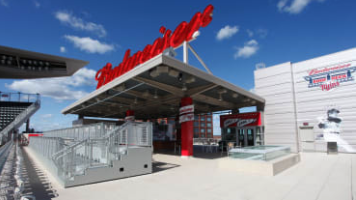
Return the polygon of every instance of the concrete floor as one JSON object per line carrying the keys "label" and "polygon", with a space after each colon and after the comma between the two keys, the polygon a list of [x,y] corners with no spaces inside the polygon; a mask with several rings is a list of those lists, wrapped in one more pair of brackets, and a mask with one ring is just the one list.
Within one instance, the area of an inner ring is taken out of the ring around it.
{"label": "concrete floor", "polygon": [[[248,175],[230,171],[222,170],[217,167],[217,160],[226,158],[219,158],[211,159],[199,158],[183,159],[178,156],[159,154],[154,155],[155,164],[154,167],[156,172],[152,174],[113,181],[96,184],[65,189],[60,186],[49,174],[48,177],[57,193],[56,200],[67,200],[71,199],[82,200],[110,200],[114,199],[137,200],[242,200],[327,200],[352,200],[356,190],[356,154],[351,154],[327,155],[323,153],[303,153],[301,156],[301,162],[288,170],[281,173],[274,177],[266,177],[254,175]],[[48,174],[31,154],[27,149],[30,156],[41,170]]]}

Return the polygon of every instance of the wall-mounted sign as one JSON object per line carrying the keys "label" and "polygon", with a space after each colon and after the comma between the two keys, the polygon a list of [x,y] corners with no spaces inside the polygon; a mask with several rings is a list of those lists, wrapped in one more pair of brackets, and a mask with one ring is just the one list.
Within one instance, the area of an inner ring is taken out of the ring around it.
{"label": "wall-mounted sign", "polygon": [[170,47],[175,48],[179,47],[184,41],[189,41],[193,39],[193,34],[197,31],[202,27],[206,27],[212,20],[212,13],[214,7],[212,5],[208,5],[203,12],[197,12],[192,18],[189,23],[184,21],[179,24],[176,28],[174,32],[162,26],[159,31],[163,36],[156,39],[152,44],[148,44],[142,51],[138,51],[131,56],[130,53],[130,48],[126,51],[122,62],[112,69],[112,64],[108,63],[101,69],[96,74],[95,78],[98,82],[97,89],[113,80],[131,70],[138,65],[144,63],[157,55],[162,53],[166,49]]}
{"label": "wall-mounted sign", "polygon": [[181,107],[179,111],[180,111],[179,123],[181,123],[189,121],[193,121],[194,119],[194,105],[189,105]]}
{"label": "wall-mounted sign", "polygon": [[179,123],[188,122],[189,121],[193,121],[194,119],[194,114],[192,113],[188,113],[190,114],[185,114],[180,116],[179,119]]}
{"label": "wall-mounted sign", "polygon": [[318,87],[320,87],[322,91],[328,91],[335,88],[340,86],[343,82],[353,81],[354,79],[353,73],[356,71],[356,66],[351,63],[345,63],[347,64],[343,64],[330,67],[326,67],[319,69],[312,69],[309,73],[309,75],[304,77],[305,80],[309,82],[308,85],[309,88]]}
{"label": "wall-mounted sign", "polygon": [[245,113],[229,115],[221,115],[220,118],[220,127],[224,128],[229,127],[238,127],[257,126],[262,126],[261,112],[254,112],[252,113]]}
{"label": "wall-mounted sign", "polygon": [[189,105],[187,106],[181,107],[179,111],[180,111],[180,115],[188,113],[193,113],[194,111],[194,105]]}

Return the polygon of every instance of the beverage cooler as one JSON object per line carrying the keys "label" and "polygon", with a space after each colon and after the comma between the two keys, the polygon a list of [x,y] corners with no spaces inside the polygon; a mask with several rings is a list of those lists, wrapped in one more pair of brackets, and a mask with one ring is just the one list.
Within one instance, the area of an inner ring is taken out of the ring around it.
{"label": "beverage cooler", "polygon": [[245,113],[226,115],[221,115],[220,118],[221,135],[222,141],[226,143],[231,142],[235,144],[234,146],[244,147],[249,146],[253,146],[264,145],[264,135],[263,116],[263,112],[254,112],[250,113]]}

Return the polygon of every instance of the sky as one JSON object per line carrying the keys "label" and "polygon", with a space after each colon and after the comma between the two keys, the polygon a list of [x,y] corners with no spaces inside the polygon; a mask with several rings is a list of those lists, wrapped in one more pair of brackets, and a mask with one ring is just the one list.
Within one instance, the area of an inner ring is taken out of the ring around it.
{"label": "sky", "polygon": [[[71,126],[71,121],[76,119],[76,115],[62,115],[61,110],[77,100],[95,90],[96,81],[94,79],[96,72],[108,62],[115,64],[120,63],[126,50],[130,49],[134,52],[141,50],[148,44],[152,44],[155,39],[160,36],[159,27],[164,26],[172,30],[182,21],[189,21],[196,12],[202,12],[207,5],[212,4],[214,8],[212,22],[206,27],[200,29],[200,36],[191,44],[213,73],[215,75],[247,90],[254,91],[254,81],[253,72],[258,64],[270,66],[289,61],[296,62],[356,47],[356,28],[355,24],[356,14],[356,0],[231,0],[217,1],[213,0],[179,1],[147,1],[143,0],[129,1],[94,1],[90,0],[80,1],[26,0],[22,1],[8,0],[0,0],[0,45],[89,61],[90,63],[71,77],[34,80],[18,80],[4,79],[0,80],[0,92],[19,92],[40,93],[42,97],[42,108],[31,118],[31,127],[37,130],[47,130]],[[191,65],[203,69],[199,63],[193,57],[189,59]],[[177,49],[178,59],[182,54],[181,50]]]}

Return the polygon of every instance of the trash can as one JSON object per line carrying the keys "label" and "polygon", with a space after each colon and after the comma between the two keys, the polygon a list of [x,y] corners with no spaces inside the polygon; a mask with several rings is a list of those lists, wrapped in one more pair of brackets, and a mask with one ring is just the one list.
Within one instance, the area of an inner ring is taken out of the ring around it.
{"label": "trash can", "polygon": [[338,149],[337,142],[327,142],[327,154],[336,154],[338,153]]}

